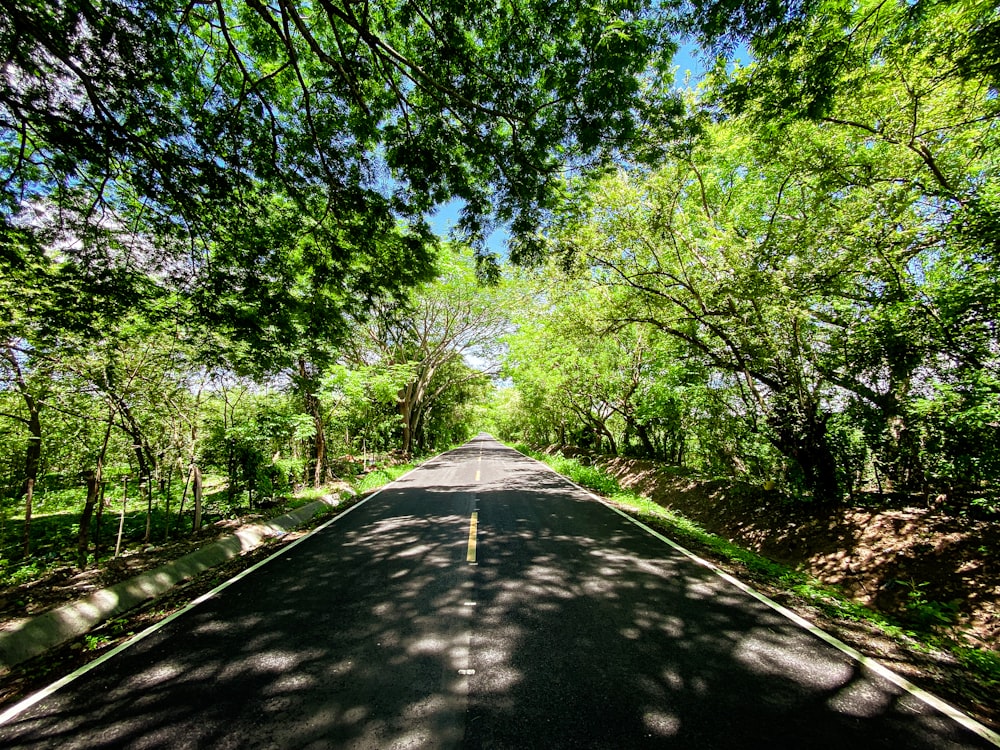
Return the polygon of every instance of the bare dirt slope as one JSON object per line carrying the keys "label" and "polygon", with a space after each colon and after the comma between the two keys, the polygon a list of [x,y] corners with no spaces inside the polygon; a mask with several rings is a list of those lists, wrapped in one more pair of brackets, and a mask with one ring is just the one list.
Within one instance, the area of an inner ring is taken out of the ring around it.
{"label": "bare dirt slope", "polygon": [[671,475],[653,462],[622,458],[596,458],[620,483],[693,520],[707,530],[836,586],[860,603],[902,618],[949,619],[987,648],[998,648],[1000,633],[1000,522],[950,513],[937,504],[885,506],[884,502],[825,508],[786,499],[782,495],[735,482],[703,481]]}

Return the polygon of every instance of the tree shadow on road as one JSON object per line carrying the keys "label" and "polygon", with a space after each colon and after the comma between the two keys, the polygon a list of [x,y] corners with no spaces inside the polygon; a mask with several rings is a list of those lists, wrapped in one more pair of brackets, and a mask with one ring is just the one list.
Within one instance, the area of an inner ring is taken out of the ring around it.
{"label": "tree shadow on road", "polygon": [[[976,747],[975,739],[851,661],[706,570],[675,554],[653,537],[512,452],[502,469],[473,482],[461,470],[480,455],[474,442],[387,489],[327,528],[0,728],[0,744],[22,747],[337,747],[615,748],[630,747]],[[478,512],[479,530],[475,565],[466,560],[470,513]]]}

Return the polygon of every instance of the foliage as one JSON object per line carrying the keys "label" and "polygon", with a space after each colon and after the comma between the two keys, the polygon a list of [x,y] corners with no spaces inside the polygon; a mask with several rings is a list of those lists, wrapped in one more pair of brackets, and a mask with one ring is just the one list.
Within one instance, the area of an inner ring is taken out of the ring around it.
{"label": "foliage", "polygon": [[[130,492],[127,533],[158,535],[193,525],[193,483],[201,469],[221,475],[205,513],[234,513],[300,487],[366,473],[376,453],[419,454],[468,437],[479,427],[536,444],[573,445],[667,462],[680,472],[745,478],[820,503],[871,490],[925,501],[946,494],[970,512],[996,507],[1000,476],[1000,315],[997,14],[993,3],[810,0],[791,4],[704,0],[677,5],[635,0],[483,3],[327,2],[317,5],[149,0],[44,3],[10,0],[0,21],[5,73],[0,85],[0,489],[5,559],[45,567],[71,534],[79,534],[81,565],[92,548],[91,514],[112,509],[123,478]],[[720,61],[700,91],[674,91],[669,64],[678,30],[695,35]],[[462,208],[455,244],[443,243],[429,229],[427,214],[455,198]],[[511,231],[510,257],[531,269],[501,269],[482,241],[499,224]],[[566,465],[582,482],[614,496],[622,493],[592,468]],[[107,506],[84,501],[87,476],[105,483]],[[935,621],[948,612],[912,596],[914,615]],[[753,63],[728,66],[726,53],[748,44]]]}
{"label": "foliage", "polygon": [[[478,237],[490,215],[529,230],[552,199],[561,165],[579,168],[627,146],[637,137],[649,65],[674,49],[646,2],[564,3],[554,6],[511,0],[494,9],[466,3],[425,7],[389,1],[360,6],[332,1],[314,9],[226,2],[189,6],[164,0],[108,1],[97,12],[88,3],[8,3],[0,31],[0,44],[10,72],[0,90],[4,135],[0,145],[6,232],[30,234],[30,224],[10,220],[23,206],[50,203],[75,211],[89,227],[142,226],[160,251],[188,263],[187,278],[210,317],[254,309],[231,323],[250,339],[269,334],[267,323],[285,329],[295,305],[274,305],[280,299],[308,303],[288,281],[305,279],[288,271],[298,250],[316,244],[322,300],[343,303],[407,283],[390,273],[382,251],[400,242],[417,268],[428,232],[420,213],[455,196],[465,200],[464,228]],[[21,242],[14,262],[30,259]],[[397,233],[399,217],[411,225]]]}
{"label": "foliage", "polygon": [[[681,419],[687,442],[719,457],[698,462],[785,483],[803,497],[834,503],[862,487],[904,493],[995,492],[997,402],[995,216],[997,96],[991,83],[969,76],[971,61],[985,71],[972,30],[990,27],[993,11],[983,5],[869,3],[853,6],[822,2],[791,12],[741,16],[731,3],[700,4],[697,21],[710,39],[751,33],[757,60],[747,68],[718,68],[702,96],[689,95],[687,107],[701,129],[668,142],[656,165],[642,170],[626,165],[600,177],[568,180],[568,198],[553,217],[547,242],[576,287],[565,303],[550,294],[521,335],[540,341],[534,352],[523,342],[507,371],[536,415],[535,433],[560,431],[569,411],[602,436],[583,441],[616,453],[615,421],[650,415],[646,408],[631,412],[619,405],[648,393],[660,401],[662,426]],[[615,375],[635,371],[636,343],[610,349],[615,341],[655,340],[667,365],[638,364],[640,387],[622,388]],[[555,359],[580,365],[559,383]],[[618,371],[594,356],[595,346],[606,352]],[[676,406],[700,403],[691,420]],[[735,29],[717,27],[723,17],[738,23]]]}
{"label": "foliage", "polygon": [[295,411],[290,399],[264,393],[256,394],[244,386],[235,392],[223,391],[205,405],[209,411],[205,416],[206,435],[199,452],[201,460],[205,465],[229,477],[227,494],[231,503],[238,503],[238,492],[247,491],[248,506],[253,507],[256,499],[269,498],[289,491],[302,471],[302,460],[294,455],[282,460],[281,451],[294,443],[292,438],[301,433],[302,419]]}
{"label": "foliage", "polygon": [[[474,426],[462,419],[467,408],[485,396],[489,376],[497,372],[500,336],[510,327],[510,319],[522,296],[514,278],[499,278],[486,287],[478,281],[475,259],[470,248],[450,247],[440,256],[438,277],[415,288],[403,308],[383,309],[374,319],[357,323],[355,338],[345,352],[346,365],[353,371],[390,379],[383,383],[382,391],[365,396],[364,402],[372,406],[372,396],[385,401],[392,387],[403,453],[432,448],[462,437],[471,437]],[[348,397],[352,391],[345,380],[338,397]],[[385,416],[377,424],[386,425]]]}
{"label": "foliage", "polygon": [[415,467],[416,464],[409,463],[397,465],[380,467],[361,478],[356,487],[358,493],[365,493],[370,492],[398,478]]}

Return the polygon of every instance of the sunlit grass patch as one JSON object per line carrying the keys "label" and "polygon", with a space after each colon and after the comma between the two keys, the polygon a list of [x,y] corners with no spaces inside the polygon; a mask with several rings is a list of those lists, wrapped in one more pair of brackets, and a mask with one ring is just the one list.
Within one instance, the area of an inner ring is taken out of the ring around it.
{"label": "sunlit grass patch", "polygon": [[414,468],[417,464],[413,463],[401,464],[401,465],[381,467],[370,472],[355,483],[355,489],[360,493],[366,493],[376,489],[397,479],[408,471]]}

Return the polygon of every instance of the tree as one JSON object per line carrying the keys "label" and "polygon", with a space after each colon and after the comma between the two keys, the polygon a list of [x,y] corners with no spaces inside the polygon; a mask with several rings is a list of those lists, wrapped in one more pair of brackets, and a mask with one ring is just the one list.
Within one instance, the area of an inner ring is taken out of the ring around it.
{"label": "tree", "polygon": [[13,343],[7,342],[3,353],[6,365],[5,370],[9,370],[12,384],[23,402],[24,410],[22,414],[3,414],[8,418],[21,423],[27,428],[27,436],[23,466],[23,480],[20,491],[25,503],[25,516],[22,546],[25,558],[29,554],[30,544],[30,529],[33,495],[38,478],[42,452],[43,439],[40,415],[41,406],[38,394],[29,384],[22,367],[23,352],[15,349]]}
{"label": "tree", "polygon": [[[939,411],[923,401],[930,391],[967,393],[974,422],[983,423],[977,404],[987,403],[996,338],[984,315],[995,306],[981,259],[991,257],[994,231],[990,186],[996,173],[996,101],[989,89],[965,77],[960,61],[969,43],[969,16],[934,5],[915,18],[899,5],[875,4],[859,8],[848,25],[831,4],[807,19],[787,49],[774,47],[760,63],[716,81],[716,94],[709,102],[720,122],[706,126],[697,140],[675,142],[657,170],[617,174],[577,192],[552,237],[567,257],[583,257],[599,283],[624,290],[617,314],[622,321],[652,325],[697,351],[710,369],[739,378],[753,409],[764,413],[767,437],[797,466],[814,495],[833,499],[850,483],[842,470],[845,421],[838,418],[847,402],[861,414],[876,466],[901,491],[924,490],[930,486],[928,438],[937,429],[922,416]],[[813,108],[803,88],[788,102],[782,76],[793,68],[804,76],[813,60],[808,53],[835,48],[842,68]],[[937,67],[930,57],[953,37],[954,46]]]}
{"label": "tree", "polygon": [[774,458],[749,427],[741,424],[746,408],[739,386],[708,366],[693,347],[652,327],[636,324],[621,318],[622,299],[629,291],[595,283],[590,268],[572,276],[551,267],[540,272],[535,280],[535,305],[524,306],[516,318],[517,330],[506,338],[510,347],[503,368],[516,390],[513,409],[509,404],[499,416],[504,433],[538,443],[576,444],[598,450],[666,461],[678,467],[718,474],[750,473],[755,476],[773,476]]}
{"label": "tree", "polygon": [[[348,357],[355,366],[406,367],[411,375],[397,393],[397,406],[401,421],[401,447],[404,453],[412,452],[427,413],[446,392],[496,370],[499,365],[495,348],[499,338],[509,325],[509,317],[518,297],[516,287],[509,281],[483,287],[477,279],[475,261],[470,250],[441,255],[438,278],[415,289],[408,307],[400,311],[391,311],[359,326],[359,337]],[[470,364],[469,368],[460,366],[462,361]]]}
{"label": "tree", "polygon": [[394,364],[377,362],[371,365],[353,364],[338,364],[331,367],[322,382],[321,401],[327,403],[332,431],[345,435],[345,450],[352,454],[391,450],[397,447],[400,428],[400,416],[398,412],[398,398],[400,391],[416,376],[413,363]]}

